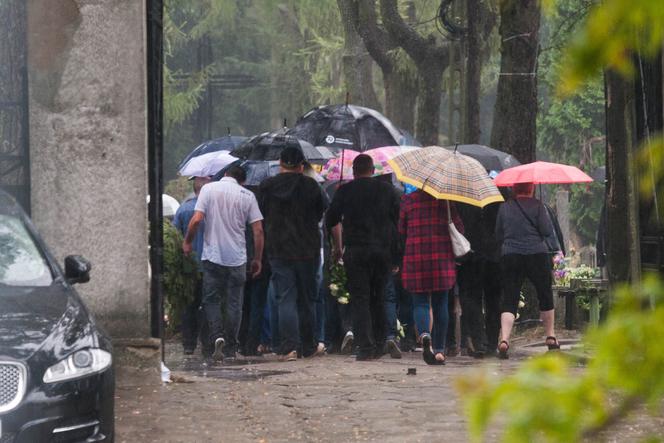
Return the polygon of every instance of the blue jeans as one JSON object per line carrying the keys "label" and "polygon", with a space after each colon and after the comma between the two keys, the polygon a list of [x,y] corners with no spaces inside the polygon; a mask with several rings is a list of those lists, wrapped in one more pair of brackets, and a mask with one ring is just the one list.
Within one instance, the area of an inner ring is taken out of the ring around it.
{"label": "blue jeans", "polygon": [[[433,347],[435,353],[444,352],[447,332],[449,319],[448,306],[448,291],[439,291],[430,293],[413,293],[413,307],[415,323],[419,334],[430,333],[432,337]],[[430,315],[430,307],[433,313],[433,331],[429,331]]]}
{"label": "blue jeans", "polygon": [[249,324],[247,334],[247,349],[251,355],[256,352],[258,345],[262,343],[261,336],[266,305],[270,273],[263,272],[257,279],[251,281],[250,294],[250,311]]}
{"label": "blue jeans", "polygon": [[314,316],[312,304],[317,287],[316,280],[316,274],[318,263],[318,258],[306,260],[294,260],[270,259],[272,274],[271,281],[276,297],[278,316],[278,327],[280,344],[279,353],[284,355],[295,350],[301,350],[304,356],[312,355],[316,348],[317,344],[314,337]]}
{"label": "blue jeans", "polygon": [[238,335],[242,317],[242,309],[246,276],[246,265],[231,267],[222,266],[208,261],[203,261],[203,289],[202,304],[209,331],[209,343],[213,345],[217,338],[223,337],[225,341],[224,354],[234,356],[238,343]]}
{"label": "blue jeans", "polygon": [[272,275],[270,281],[268,285],[268,300],[269,320],[271,339],[271,346],[274,352],[278,351],[280,347],[279,330],[279,316],[277,300],[276,295],[272,281]]}
{"label": "blue jeans", "polygon": [[325,343],[325,332],[326,312],[325,305],[326,295],[329,288],[325,288],[325,281],[323,267],[323,261],[319,259],[319,263],[317,269],[316,281],[317,287],[312,301],[314,314],[314,338],[319,343]]}

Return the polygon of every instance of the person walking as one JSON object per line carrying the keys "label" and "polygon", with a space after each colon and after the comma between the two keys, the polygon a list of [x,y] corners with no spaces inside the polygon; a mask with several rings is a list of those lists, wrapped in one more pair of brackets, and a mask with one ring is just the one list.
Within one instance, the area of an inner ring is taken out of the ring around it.
{"label": "person walking", "polygon": [[203,270],[203,290],[202,303],[209,331],[209,340],[215,347],[211,358],[218,360],[235,358],[238,344],[238,334],[241,321],[247,258],[245,233],[247,225],[252,227],[254,242],[254,254],[250,267],[252,278],[260,275],[264,241],[262,223],[263,218],[253,193],[241,186],[246,179],[246,172],[240,166],[232,166],[220,181],[207,184],[202,188],[183,243],[183,250],[186,255],[192,252],[192,242],[204,220],[204,244],[201,258]]}
{"label": "person walking", "polygon": [[[185,308],[182,314],[181,323],[182,339],[183,351],[185,355],[193,355],[200,335],[204,356],[209,356],[211,347],[207,342],[208,338],[203,336],[202,319],[199,315],[199,309],[201,304],[202,294],[202,279],[200,274],[202,273],[201,257],[203,250],[203,233],[204,227],[197,232],[192,245],[195,260],[198,264],[198,274],[196,280],[194,292],[194,299]],[[209,177],[193,177],[193,186],[194,196],[185,201],[177,210],[174,216],[173,223],[174,227],[185,237],[187,232],[188,226],[194,214],[195,208],[201,188],[210,181]]]}
{"label": "person walking", "polygon": [[[374,171],[373,159],[365,154],[360,154],[353,160],[353,170],[354,180],[341,186],[335,194],[326,216],[326,223],[332,230],[334,240],[333,245],[333,262],[337,263],[342,256],[347,278],[347,286],[350,296],[354,342],[358,347],[357,360],[368,360],[379,358],[384,353],[386,345],[389,353],[396,344],[393,339],[385,343],[385,288],[389,274],[398,262],[398,236],[396,226],[398,218],[399,200],[392,186],[384,182],[372,178]],[[334,228],[341,223],[342,230]]]}
{"label": "person walking", "polygon": [[[415,323],[423,349],[423,356],[425,363],[433,365],[445,365],[445,349],[449,318],[448,305],[448,295],[455,283],[456,277],[455,263],[448,226],[448,213],[451,213],[453,221],[459,232],[463,233],[463,224],[457,213],[456,208],[450,201],[438,200],[423,191],[419,190],[402,197],[399,221],[399,232],[405,239],[405,246],[402,269],[402,281],[404,288],[412,294]],[[433,315],[433,328],[430,327],[431,319],[430,311]]]}
{"label": "person walking", "polygon": [[284,361],[296,360],[299,349],[304,357],[322,354],[324,349],[318,347],[314,332],[314,318],[313,304],[317,297],[317,271],[320,258],[320,247],[321,243],[319,223],[326,208],[326,201],[319,185],[314,179],[303,175],[305,157],[301,150],[295,147],[285,147],[280,154],[280,174],[262,182],[258,190],[260,208],[265,216],[266,234],[266,249],[272,273],[271,282],[275,294],[278,314],[278,324],[270,327],[278,329],[280,359]]}
{"label": "person walking", "polygon": [[497,241],[501,243],[501,270],[503,286],[503,298],[501,306],[501,326],[500,341],[498,345],[498,357],[508,359],[509,341],[517,311],[522,282],[527,277],[535,287],[539,303],[540,314],[547,337],[545,342],[550,350],[559,349],[559,345],[554,333],[554,310],[552,288],[552,261],[545,239],[553,233],[553,226],[546,209],[542,203],[533,197],[534,187],[533,183],[518,183],[513,186],[514,197],[501,205],[498,213],[495,230]]}

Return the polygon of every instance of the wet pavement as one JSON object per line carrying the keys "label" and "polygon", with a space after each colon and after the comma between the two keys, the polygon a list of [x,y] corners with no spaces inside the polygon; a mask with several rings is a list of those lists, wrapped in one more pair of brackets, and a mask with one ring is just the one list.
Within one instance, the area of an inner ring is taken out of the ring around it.
{"label": "wet pavement", "polygon": [[[484,368],[499,377],[512,371],[527,357],[543,351],[542,343],[513,340],[509,361],[490,358],[476,360],[465,356],[449,358],[446,366],[428,366],[422,360],[420,352],[407,353],[399,360],[385,356],[376,361],[356,362],[351,356],[329,355],[290,362],[278,362],[275,356],[241,358],[232,364],[204,365],[200,356],[185,357],[177,343],[168,343],[166,360],[176,382],[161,386],[135,385],[118,388],[116,394],[116,429],[118,442],[290,442],[294,441],[335,442],[363,441],[396,442],[467,441],[466,419],[454,387],[455,379]],[[607,441],[639,441],[651,428],[664,430],[664,419],[648,418],[638,421],[636,426],[626,426]],[[494,441],[498,437],[489,433],[486,441]],[[416,375],[408,375],[409,368],[415,368]],[[573,338],[564,345],[571,346],[576,342]]]}

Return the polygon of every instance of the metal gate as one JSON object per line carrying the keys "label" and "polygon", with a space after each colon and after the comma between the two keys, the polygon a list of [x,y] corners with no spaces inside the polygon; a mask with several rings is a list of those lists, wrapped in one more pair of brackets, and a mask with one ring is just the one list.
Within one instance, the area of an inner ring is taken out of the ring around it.
{"label": "metal gate", "polygon": [[0,3],[0,187],[13,194],[26,211],[30,212],[30,178],[28,88],[26,42],[26,2],[22,0],[5,0]]}

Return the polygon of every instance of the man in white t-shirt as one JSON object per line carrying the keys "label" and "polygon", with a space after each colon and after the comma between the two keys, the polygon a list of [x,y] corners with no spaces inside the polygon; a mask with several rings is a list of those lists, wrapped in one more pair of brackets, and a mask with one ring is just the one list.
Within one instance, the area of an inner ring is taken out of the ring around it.
{"label": "man in white t-shirt", "polygon": [[183,245],[184,254],[189,254],[192,249],[192,242],[201,222],[205,221],[203,250],[201,258],[203,271],[203,290],[202,305],[208,325],[210,343],[214,345],[213,359],[234,358],[237,350],[239,329],[242,316],[243,291],[246,279],[247,259],[245,233],[247,224],[251,226],[254,239],[254,255],[249,269],[253,278],[260,274],[264,240],[262,224],[263,217],[260,211],[254,194],[240,185],[246,180],[246,172],[240,166],[232,166],[219,182],[209,183],[202,188]]}

